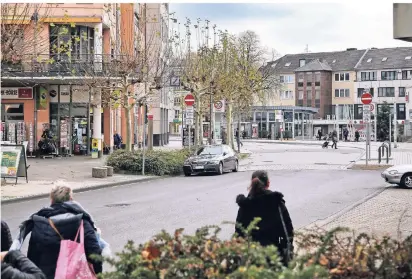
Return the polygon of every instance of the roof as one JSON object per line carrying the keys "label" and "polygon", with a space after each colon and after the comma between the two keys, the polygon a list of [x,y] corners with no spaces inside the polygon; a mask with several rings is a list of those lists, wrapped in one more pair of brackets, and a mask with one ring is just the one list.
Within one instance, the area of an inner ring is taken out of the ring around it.
{"label": "roof", "polygon": [[329,63],[321,61],[318,59],[316,59],[295,70],[297,72],[319,71],[332,71],[332,68],[327,64]]}
{"label": "roof", "polygon": [[[412,47],[399,47],[395,48],[371,49],[367,51],[367,52],[356,68],[356,70],[370,70],[391,69],[395,69],[412,68]],[[404,59],[409,56],[411,59]]]}
{"label": "roof", "polygon": [[345,51],[329,52],[312,53],[290,54],[284,56],[275,61],[268,63],[268,64],[276,66],[273,66],[278,73],[292,73],[299,68],[299,60],[305,59],[307,64],[316,59],[322,60],[328,64],[331,67],[332,71],[345,71],[354,70],[355,65],[357,64],[366,50],[349,50]]}

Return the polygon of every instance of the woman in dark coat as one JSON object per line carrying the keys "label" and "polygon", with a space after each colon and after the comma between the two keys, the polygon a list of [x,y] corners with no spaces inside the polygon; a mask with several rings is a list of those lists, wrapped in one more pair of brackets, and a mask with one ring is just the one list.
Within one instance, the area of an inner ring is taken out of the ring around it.
{"label": "woman in dark coat", "polygon": [[1,252],[8,251],[10,248],[12,244],[12,239],[9,227],[6,222],[2,221],[1,222]]}
{"label": "woman in dark coat", "polygon": [[240,237],[244,237],[244,233],[241,228],[245,229],[256,217],[260,217],[261,221],[256,225],[260,228],[257,230],[253,230],[251,234],[252,240],[258,242],[263,246],[274,245],[278,248],[279,253],[282,258],[282,262],[286,265],[290,259],[293,251],[293,241],[294,231],[291,219],[285,204],[283,193],[277,192],[273,192],[268,189],[270,184],[267,171],[255,171],[252,175],[252,181],[249,190],[249,194],[246,198],[244,195],[238,195],[236,201],[239,207],[236,223],[236,232]]}
{"label": "woman in dark coat", "polygon": [[33,263],[19,251],[15,249],[15,251],[6,252],[2,252],[1,257],[1,278],[4,279],[46,279],[46,278],[42,271]]}

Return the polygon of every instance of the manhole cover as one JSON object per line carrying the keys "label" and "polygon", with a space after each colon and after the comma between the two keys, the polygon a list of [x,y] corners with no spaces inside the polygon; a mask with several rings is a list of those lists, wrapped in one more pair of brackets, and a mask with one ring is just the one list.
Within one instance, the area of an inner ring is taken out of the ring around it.
{"label": "manhole cover", "polygon": [[114,204],[104,205],[107,207],[126,207],[131,205],[127,203],[120,203],[118,204]]}

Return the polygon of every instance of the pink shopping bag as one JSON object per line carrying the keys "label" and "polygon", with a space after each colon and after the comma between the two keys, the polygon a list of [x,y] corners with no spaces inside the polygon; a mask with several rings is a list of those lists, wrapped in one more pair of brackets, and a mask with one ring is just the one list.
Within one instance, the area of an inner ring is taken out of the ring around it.
{"label": "pink shopping bag", "polygon": [[[98,279],[94,272],[92,265],[88,263],[84,247],[84,231],[83,220],[82,220],[74,241],[70,240],[65,240],[61,235],[51,220],[49,218],[49,222],[52,227],[61,238],[60,250],[57,262],[55,275],[55,279]],[[80,232],[80,243],[77,242],[79,234]]]}

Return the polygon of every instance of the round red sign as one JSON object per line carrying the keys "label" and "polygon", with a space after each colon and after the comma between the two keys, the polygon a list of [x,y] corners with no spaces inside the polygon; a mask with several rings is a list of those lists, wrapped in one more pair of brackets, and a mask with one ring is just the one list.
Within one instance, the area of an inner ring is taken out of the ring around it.
{"label": "round red sign", "polygon": [[218,110],[222,109],[223,105],[224,104],[220,101],[217,101],[214,105],[216,109],[220,109]]}
{"label": "round red sign", "polygon": [[193,95],[191,94],[187,94],[184,99],[186,105],[189,106],[193,106],[195,102],[195,99]]}
{"label": "round red sign", "polygon": [[372,101],[372,95],[369,93],[364,93],[363,95],[362,93],[361,99],[362,103],[366,105],[371,103]]}

